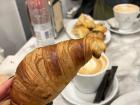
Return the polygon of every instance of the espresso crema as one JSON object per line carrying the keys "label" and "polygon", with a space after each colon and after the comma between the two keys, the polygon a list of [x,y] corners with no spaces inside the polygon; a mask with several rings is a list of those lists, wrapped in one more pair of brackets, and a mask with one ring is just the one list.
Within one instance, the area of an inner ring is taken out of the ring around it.
{"label": "espresso crema", "polygon": [[135,5],[131,4],[119,4],[121,5],[116,5],[114,8],[115,13],[116,12],[123,13],[129,13],[138,12],[139,11],[139,7]]}
{"label": "espresso crema", "polygon": [[106,65],[107,65],[107,61],[105,57],[103,56],[102,56],[98,59],[94,58],[96,57],[91,57],[93,58],[89,60],[88,63],[87,63],[82,67],[80,68],[79,73],[81,74],[85,74],[90,75],[91,74],[95,74],[105,69]]}

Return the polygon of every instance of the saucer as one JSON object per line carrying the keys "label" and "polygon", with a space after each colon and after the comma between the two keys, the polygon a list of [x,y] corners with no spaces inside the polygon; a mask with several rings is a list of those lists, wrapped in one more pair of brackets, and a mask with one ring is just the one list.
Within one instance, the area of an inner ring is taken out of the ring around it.
{"label": "saucer", "polygon": [[72,104],[77,105],[102,105],[106,104],[112,100],[116,95],[118,91],[118,81],[117,77],[115,77],[113,83],[110,88],[107,94],[107,96],[104,101],[101,101],[101,102],[97,104],[93,103],[96,93],[89,94],[85,94],[76,89],[73,83],[74,82],[70,82],[67,87],[63,90],[61,94],[62,94],[63,98],[65,99]]}
{"label": "saucer", "polygon": [[133,91],[135,92],[131,92],[119,97],[119,98],[112,102],[111,105],[140,105],[140,91]]}
{"label": "saucer", "polygon": [[[70,20],[70,21],[66,27],[66,31],[71,39],[79,39],[79,37],[78,37],[72,33],[72,30],[78,19],[74,19]],[[110,42],[111,38],[111,34],[109,30],[107,28],[107,31],[105,33],[106,37],[105,37],[104,41],[106,44]],[[104,21],[95,21],[96,23],[100,23],[105,24]]]}
{"label": "saucer", "polygon": [[124,30],[118,28],[118,29],[115,27],[111,27],[111,25],[116,26],[118,26],[118,24],[116,20],[114,19],[116,18],[111,18],[107,20],[106,25],[109,30],[115,33],[117,33],[123,35],[127,35],[134,34],[140,32],[140,21],[138,21],[134,22],[131,28]]}

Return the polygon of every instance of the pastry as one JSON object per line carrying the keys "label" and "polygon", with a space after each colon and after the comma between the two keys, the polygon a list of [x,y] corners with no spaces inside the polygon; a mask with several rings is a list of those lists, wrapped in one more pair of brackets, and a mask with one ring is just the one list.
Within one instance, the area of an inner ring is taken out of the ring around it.
{"label": "pastry", "polygon": [[93,31],[95,32],[91,32],[87,35],[91,35],[102,40],[106,39],[105,38],[105,37],[104,33],[97,31]]}
{"label": "pastry", "polygon": [[89,16],[84,14],[81,14],[76,23],[75,26],[81,26],[81,25],[87,28],[94,28],[95,27],[95,23],[93,19]]}
{"label": "pastry", "polygon": [[96,24],[95,28],[93,28],[92,32],[93,30],[93,32],[96,31],[104,33],[108,30],[107,29],[103,24],[97,23],[99,24]]}
{"label": "pastry", "polygon": [[45,105],[50,102],[59,95],[59,94],[74,77],[77,73],[81,66],[82,67],[92,56],[92,55],[97,58],[99,58],[106,47],[102,40],[98,39],[93,36],[88,36],[83,39],[70,40],[62,42],[52,45],[35,49],[35,50],[30,53],[22,60],[17,69],[13,82],[10,93],[11,101],[11,105]]}
{"label": "pastry", "polygon": [[98,37],[102,39],[104,39],[105,35],[104,33],[108,30],[107,29],[103,24],[99,23],[95,23],[94,19],[91,17],[85,14],[81,14],[77,21],[76,22],[73,28],[72,29],[72,33],[79,38],[82,38],[89,34],[93,34]]}
{"label": "pastry", "polygon": [[86,28],[83,26],[77,26],[72,29],[72,33],[77,36],[79,37],[77,38],[83,38],[84,37],[90,32],[88,28]]}

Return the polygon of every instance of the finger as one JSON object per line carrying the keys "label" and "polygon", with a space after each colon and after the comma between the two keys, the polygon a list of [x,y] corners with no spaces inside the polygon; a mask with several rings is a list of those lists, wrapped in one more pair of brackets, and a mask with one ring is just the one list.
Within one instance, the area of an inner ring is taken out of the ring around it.
{"label": "finger", "polygon": [[0,85],[0,97],[3,97],[8,91],[12,83],[12,80],[14,79],[8,79],[8,80]]}
{"label": "finger", "polygon": [[10,88],[4,95],[0,97],[0,102],[5,100],[5,99],[9,98]]}
{"label": "finger", "polygon": [[[0,103],[1,103],[5,101],[10,99],[10,96],[8,96],[6,97],[2,99],[1,99]],[[0,105],[1,105],[2,104],[0,104]]]}

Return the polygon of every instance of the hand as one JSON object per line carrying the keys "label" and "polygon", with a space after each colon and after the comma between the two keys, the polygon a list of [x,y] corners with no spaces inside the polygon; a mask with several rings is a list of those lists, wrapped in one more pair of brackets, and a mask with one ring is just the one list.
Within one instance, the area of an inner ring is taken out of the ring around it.
{"label": "hand", "polygon": [[12,84],[12,80],[14,80],[12,78],[5,81],[5,82],[0,85],[0,102],[7,100],[9,97],[10,88]]}

